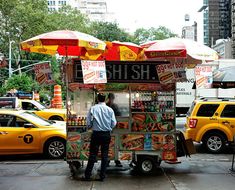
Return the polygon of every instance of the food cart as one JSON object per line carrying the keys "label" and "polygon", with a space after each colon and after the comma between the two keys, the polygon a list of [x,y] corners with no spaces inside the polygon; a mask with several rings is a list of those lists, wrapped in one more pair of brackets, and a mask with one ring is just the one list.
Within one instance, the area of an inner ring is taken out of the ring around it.
{"label": "food cart", "polygon": [[[176,131],[175,104],[175,83],[169,82],[165,84],[160,83],[156,67],[162,64],[169,64],[169,62],[159,61],[106,61],[105,65],[107,77],[107,83],[103,84],[84,84],[81,60],[77,59],[72,59],[64,67],[68,82],[67,103],[68,108],[67,133],[67,141],[66,160],[69,165],[72,174],[75,174],[83,164],[83,161],[88,160],[90,139],[91,132],[86,129],[86,116],[91,106],[96,103],[96,92],[102,92],[106,94],[112,93],[115,97],[115,102],[118,106],[121,115],[116,116],[118,122],[112,133],[111,141],[109,151],[109,160],[129,160],[131,166],[138,168],[138,170],[144,173],[150,173],[163,161],[177,163],[177,157],[181,155],[190,155],[184,143],[179,146],[179,132]],[[169,80],[170,74],[165,72],[161,77],[161,80]],[[95,61],[89,64],[101,64]]]}

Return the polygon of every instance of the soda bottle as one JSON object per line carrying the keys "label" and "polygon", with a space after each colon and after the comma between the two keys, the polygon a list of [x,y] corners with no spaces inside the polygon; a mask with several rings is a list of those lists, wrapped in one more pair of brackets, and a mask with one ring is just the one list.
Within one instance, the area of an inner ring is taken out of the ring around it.
{"label": "soda bottle", "polygon": [[82,117],[78,117],[78,125],[81,126],[82,125],[81,118]]}
{"label": "soda bottle", "polygon": [[83,116],[81,120],[81,125],[84,126],[85,125],[85,121]]}

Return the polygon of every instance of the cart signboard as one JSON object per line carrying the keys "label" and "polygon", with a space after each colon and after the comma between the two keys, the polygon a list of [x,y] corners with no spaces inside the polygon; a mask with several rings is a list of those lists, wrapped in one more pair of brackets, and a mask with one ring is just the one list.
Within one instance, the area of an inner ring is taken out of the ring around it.
{"label": "cart signboard", "polygon": [[157,65],[156,67],[158,76],[159,76],[160,83],[166,84],[169,83],[182,82],[186,80],[186,73],[185,68],[183,64],[184,63],[171,63],[169,64],[165,64]]}
{"label": "cart signboard", "polygon": [[200,89],[201,88],[211,88],[212,86],[213,79],[212,72],[212,67],[210,66],[198,66],[195,68],[196,84],[196,88]]}
{"label": "cart signboard", "polygon": [[83,82],[85,84],[107,83],[106,71],[105,62],[106,61],[94,61],[82,60],[81,63],[82,66]]}
{"label": "cart signboard", "polygon": [[52,76],[52,71],[49,63],[45,62],[46,63],[42,63],[35,65],[34,65],[33,69],[35,73],[37,82],[41,85],[45,84],[49,85],[50,84],[55,84],[55,82]]}

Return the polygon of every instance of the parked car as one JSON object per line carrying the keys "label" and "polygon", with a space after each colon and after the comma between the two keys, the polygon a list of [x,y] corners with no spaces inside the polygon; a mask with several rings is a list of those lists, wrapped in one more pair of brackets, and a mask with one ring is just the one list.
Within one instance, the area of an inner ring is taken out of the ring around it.
{"label": "parked car", "polygon": [[37,115],[49,120],[54,120],[65,121],[66,119],[66,109],[58,109],[52,108],[48,109],[46,106],[39,102],[34,100],[24,99],[20,99],[21,105],[23,110],[31,111]]}
{"label": "parked car", "polygon": [[47,120],[36,115],[32,113],[22,110],[13,110],[1,109],[0,112],[0,155],[26,154],[40,153],[44,154],[50,158],[63,158],[65,154],[66,134],[66,123],[63,121],[53,121]]}
{"label": "parked car", "polygon": [[233,142],[233,138],[235,135],[235,100],[221,99],[203,99],[201,100],[195,100],[192,105],[188,112],[186,119],[185,130],[185,138],[187,139],[191,138],[194,142],[203,142],[203,144],[208,151],[212,153],[218,153],[222,152],[225,148],[226,144]]}
{"label": "parked car", "polygon": [[34,100],[28,99],[20,99],[16,97],[0,97],[0,107],[3,108],[17,108],[29,111],[30,112],[32,112],[39,116],[49,120],[53,120],[66,121],[66,109],[49,108],[49,110],[46,106],[39,102]]}

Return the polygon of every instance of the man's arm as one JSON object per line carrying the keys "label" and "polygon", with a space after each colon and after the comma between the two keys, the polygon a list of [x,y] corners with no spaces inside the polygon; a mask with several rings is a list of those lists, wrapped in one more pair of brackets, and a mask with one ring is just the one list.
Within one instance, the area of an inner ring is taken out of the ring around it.
{"label": "man's arm", "polygon": [[112,110],[111,123],[111,127],[114,128],[115,127],[117,123],[115,115],[113,110]]}

